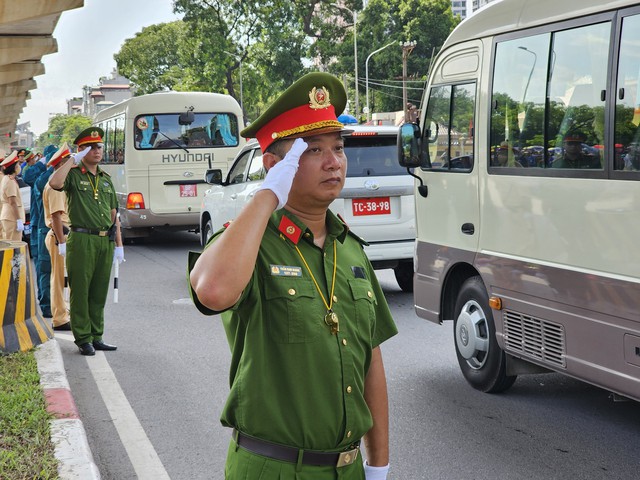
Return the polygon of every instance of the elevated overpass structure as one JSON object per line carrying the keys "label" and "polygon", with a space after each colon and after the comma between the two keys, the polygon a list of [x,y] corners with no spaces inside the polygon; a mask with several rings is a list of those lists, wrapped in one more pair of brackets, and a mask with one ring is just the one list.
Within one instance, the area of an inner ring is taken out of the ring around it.
{"label": "elevated overpass structure", "polygon": [[30,91],[38,87],[34,78],[45,73],[42,57],[58,51],[56,39],[52,36],[62,12],[84,6],[84,0],[0,0],[0,148],[3,153],[8,151],[11,140],[6,134],[15,132],[17,121],[30,97]]}

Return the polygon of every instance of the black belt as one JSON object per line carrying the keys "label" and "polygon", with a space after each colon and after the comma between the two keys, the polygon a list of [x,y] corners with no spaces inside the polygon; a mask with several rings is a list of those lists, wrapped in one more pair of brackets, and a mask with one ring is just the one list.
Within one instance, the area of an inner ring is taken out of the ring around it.
{"label": "black belt", "polygon": [[[300,450],[296,448],[273,443],[246,435],[234,429],[233,434],[234,439],[238,446],[253,453],[278,460],[293,463],[297,463]],[[341,452],[326,452],[307,450],[303,450],[301,463],[306,465],[321,466],[331,466],[340,467],[352,464],[357,458],[359,450],[359,441],[351,445],[349,450]]]}
{"label": "black belt", "polygon": [[90,229],[79,227],[73,227],[73,226],[69,228],[72,232],[76,232],[81,233],[90,234],[99,236],[104,237],[109,235],[109,230],[104,230]]}

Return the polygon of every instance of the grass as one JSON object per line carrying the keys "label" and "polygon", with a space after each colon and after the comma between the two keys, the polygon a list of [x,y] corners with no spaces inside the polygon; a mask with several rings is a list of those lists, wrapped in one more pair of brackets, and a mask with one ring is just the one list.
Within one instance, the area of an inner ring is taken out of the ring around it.
{"label": "grass", "polygon": [[53,418],[46,410],[44,394],[40,385],[37,364],[33,351],[13,353],[9,355],[0,355],[0,480],[58,480],[57,461],[54,456],[54,447],[50,439],[49,421]]}

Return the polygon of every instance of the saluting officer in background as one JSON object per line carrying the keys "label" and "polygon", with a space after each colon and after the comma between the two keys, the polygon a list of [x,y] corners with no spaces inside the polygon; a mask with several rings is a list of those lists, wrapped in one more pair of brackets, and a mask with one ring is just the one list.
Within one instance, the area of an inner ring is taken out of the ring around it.
{"label": "saluting officer in background", "polygon": [[42,198],[42,190],[36,185],[42,176],[48,180],[47,169],[47,162],[58,149],[53,145],[48,145],[44,150],[44,156],[40,157],[34,156],[38,159],[26,170],[22,172],[22,178],[30,187],[30,218],[31,232],[30,236],[31,256],[35,266],[37,281],[37,299],[44,317],[51,318],[50,281],[51,268],[49,256],[44,247],[44,240],[46,233],[42,236],[42,230],[45,226]]}
{"label": "saluting officer in background", "polygon": [[79,134],[74,141],[80,154],[85,154],[79,163],[67,162],[50,177],[49,184],[54,190],[64,190],[67,196],[67,205],[71,231],[67,242],[58,244],[59,255],[65,255],[70,291],[70,310],[72,333],[82,355],[95,355],[95,350],[116,350],[116,346],[105,343],[102,338],[104,330],[104,308],[109,288],[109,282],[112,262],[125,260],[117,210],[117,200],[111,177],[98,167],[103,155],[103,130],[97,127],[90,127]]}
{"label": "saluting officer in background", "polygon": [[[220,420],[234,430],[228,453],[224,478],[231,480],[248,478],[314,480],[385,480],[389,465],[387,389],[380,344],[397,333],[387,302],[363,248],[363,241],[349,231],[348,227],[327,208],[344,186],[347,164],[342,135],[343,126],[337,119],[347,102],[344,87],[337,77],[324,73],[309,73],[293,84],[253,123],[241,133],[243,137],[257,137],[262,149],[264,166],[269,171],[260,189],[226,230],[217,234],[192,267],[190,274],[191,295],[200,311],[209,315],[220,312],[232,351],[230,393]],[[367,465],[359,458],[360,438],[365,439]]]}
{"label": "saluting officer in background", "polygon": [[[59,243],[65,244],[69,225],[66,196],[64,192],[54,190],[47,182],[42,193],[44,212],[44,221],[49,230],[44,240],[51,261],[50,276],[50,287],[53,330],[71,330],[67,303],[64,297],[64,267],[65,257],[59,253],[58,247]],[[71,153],[66,142],[56,152],[47,163],[47,167],[53,167],[54,171],[60,169],[71,157]]]}

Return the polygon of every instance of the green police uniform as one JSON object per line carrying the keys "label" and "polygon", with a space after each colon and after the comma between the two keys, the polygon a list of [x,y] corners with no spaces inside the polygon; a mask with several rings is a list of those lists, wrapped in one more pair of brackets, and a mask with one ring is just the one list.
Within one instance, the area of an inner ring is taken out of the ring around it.
{"label": "green police uniform", "polygon": [[[63,188],[67,195],[69,220],[72,229],[67,240],[66,264],[70,289],[70,312],[71,324],[76,344],[80,345],[101,340],[104,329],[104,308],[108,292],[114,248],[114,242],[105,233],[113,225],[111,211],[117,208],[117,200],[111,179],[107,173],[98,168],[95,176],[81,164],[69,171]],[[86,230],[90,232],[77,231],[77,229]]]}
{"label": "green police uniform", "polygon": [[[221,417],[222,423],[252,437],[305,450],[328,451],[344,451],[353,446],[373,426],[372,418],[364,397],[364,385],[373,349],[398,332],[384,296],[361,242],[331,211],[327,211],[327,234],[324,251],[313,244],[312,234],[298,218],[284,210],[277,210],[272,216],[262,240],[253,275],[236,305],[221,314],[232,353],[230,378],[231,390]],[[250,453],[232,442],[227,460],[226,478],[365,479],[362,462],[358,461],[344,467],[307,465],[285,462]],[[336,265],[332,310],[338,317],[339,331],[335,332],[324,322],[327,311],[323,298],[329,302]],[[192,299],[201,312],[208,314],[216,313],[201,305],[191,288]],[[337,260],[334,264],[334,245]]]}

